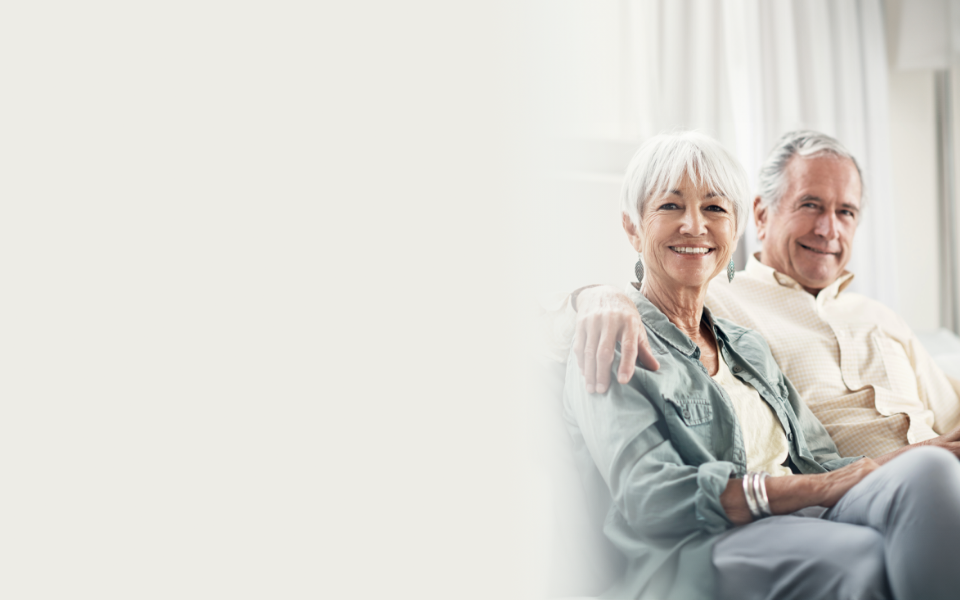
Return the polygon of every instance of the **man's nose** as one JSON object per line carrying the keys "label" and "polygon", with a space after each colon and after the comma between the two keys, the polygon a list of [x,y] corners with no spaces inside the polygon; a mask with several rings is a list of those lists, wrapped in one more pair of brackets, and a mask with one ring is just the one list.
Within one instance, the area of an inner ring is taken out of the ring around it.
{"label": "man's nose", "polygon": [[820,215],[817,219],[814,233],[827,239],[833,239],[837,237],[837,219],[835,214],[831,212]]}

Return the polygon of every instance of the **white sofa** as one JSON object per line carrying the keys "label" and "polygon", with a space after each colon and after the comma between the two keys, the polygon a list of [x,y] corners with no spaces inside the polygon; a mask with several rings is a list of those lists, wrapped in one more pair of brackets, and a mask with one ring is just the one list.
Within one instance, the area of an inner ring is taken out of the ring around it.
{"label": "white sofa", "polygon": [[[544,462],[550,487],[550,553],[546,587],[547,597],[568,600],[583,600],[595,597],[609,587],[624,567],[623,558],[602,534],[602,526],[611,502],[598,473],[596,481],[580,473],[590,469],[578,469],[570,438],[562,417],[562,391],[566,367],[552,359],[542,359],[539,365],[542,395],[541,399],[545,439]],[[960,380],[960,337],[945,329],[918,334],[921,342],[949,377]]]}

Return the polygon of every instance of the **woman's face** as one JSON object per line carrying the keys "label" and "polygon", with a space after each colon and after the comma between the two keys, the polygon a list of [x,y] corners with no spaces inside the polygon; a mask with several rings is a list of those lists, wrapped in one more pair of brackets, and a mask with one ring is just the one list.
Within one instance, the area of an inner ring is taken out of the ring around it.
{"label": "woman's face", "polygon": [[639,241],[644,259],[646,271],[645,277],[653,277],[657,282],[670,288],[704,288],[713,278],[726,269],[736,245],[736,221],[733,202],[703,186],[697,187],[686,174],[677,189],[651,198],[646,202],[641,219],[643,227]]}

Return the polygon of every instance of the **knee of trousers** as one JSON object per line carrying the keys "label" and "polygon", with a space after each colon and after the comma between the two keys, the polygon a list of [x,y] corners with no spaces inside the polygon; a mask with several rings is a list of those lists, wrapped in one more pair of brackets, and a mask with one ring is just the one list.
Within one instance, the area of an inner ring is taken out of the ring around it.
{"label": "knee of trousers", "polygon": [[[822,522],[803,523],[798,521],[799,533],[782,528],[775,540],[763,534],[763,527],[735,547],[721,543],[723,552],[714,555],[714,563],[718,570],[719,598],[723,600],[820,599],[870,600],[888,598],[884,540],[878,532],[868,527]],[[812,525],[816,532],[803,531]]]}
{"label": "knee of trousers", "polygon": [[879,533],[869,527],[860,527],[855,530],[844,532],[841,539],[831,540],[831,551],[824,554],[811,571],[810,576],[819,580],[822,587],[821,598],[838,598],[862,600],[888,599],[888,589],[884,539]]}
{"label": "knee of trousers", "polygon": [[887,465],[892,482],[901,486],[903,491],[913,497],[928,498],[941,494],[947,494],[960,500],[960,461],[951,453],[941,448],[931,447],[919,447],[911,450],[896,458]]}

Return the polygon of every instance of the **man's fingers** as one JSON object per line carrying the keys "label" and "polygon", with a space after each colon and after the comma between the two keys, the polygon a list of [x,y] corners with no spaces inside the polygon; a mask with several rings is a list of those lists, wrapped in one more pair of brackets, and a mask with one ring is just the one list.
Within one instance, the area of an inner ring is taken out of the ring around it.
{"label": "man's fingers", "polygon": [[645,330],[640,321],[628,323],[625,329],[621,343],[622,357],[617,376],[618,381],[624,384],[630,381],[634,373],[634,368],[638,359],[642,366],[650,370],[658,370],[660,366],[650,347]]}
{"label": "man's fingers", "polygon": [[[630,323],[625,327],[621,341],[621,361],[618,369],[617,380],[622,384],[629,382],[633,375],[637,358],[638,342],[638,333],[636,324]],[[638,329],[643,330],[642,326]]]}
{"label": "man's fingers", "polygon": [[600,326],[599,322],[600,318],[598,315],[591,315],[584,319],[585,336],[584,340],[582,364],[580,364],[581,370],[586,382],[586,391],[589,393],[595,393],[596,375],[596,356],[599,337]]}
{"label": "man's fingers", "polygon": [[949,451],[959,458],[960,458],[960,442],[949,442],[941,446]]}
{"label": "man's fingers", "polygon": [[659,369],[659,361],[655,358],[648,341],[645,329],[641,326],[639,329],[638,344],[638,355],[640,363],[649,370],[655,371]]}
{"label": "man's fingers", "polygon": [[585,325],[583,317],[577,319],[576,331],[574,341],[574,351],[576,356],[578,367],[582,373],[584,372],[583,365],[583,351],[585,343]]}
{"label": "man's fingers", "polygon": [[601,332],[597,346],[596,359],[596,374],[597,382],[596,391],[603,394],[609,386],[611,366],[615,355],[616,331],[611,329],[606,323]]}

